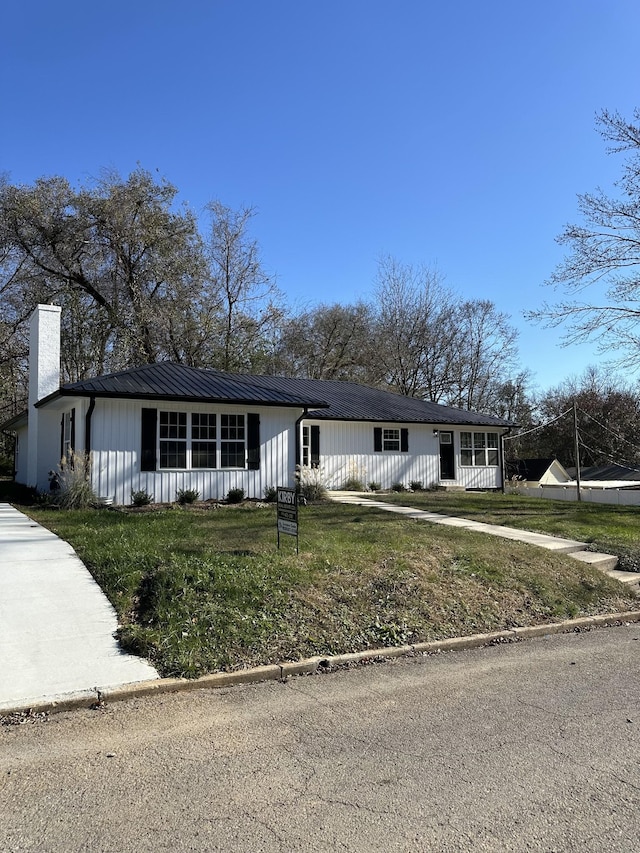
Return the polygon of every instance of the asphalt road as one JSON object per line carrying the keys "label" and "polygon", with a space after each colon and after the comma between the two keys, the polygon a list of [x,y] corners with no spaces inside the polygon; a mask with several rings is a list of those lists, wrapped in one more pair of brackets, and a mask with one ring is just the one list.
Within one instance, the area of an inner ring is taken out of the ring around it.
{"label": "asphalt road", "polygon": [[0,726],[0,851],[342,851],[640,851],[640,624],[364,666],[348,671],[210,692],[201,691],[118,703],[105,708],[53,715],[48,721]]}

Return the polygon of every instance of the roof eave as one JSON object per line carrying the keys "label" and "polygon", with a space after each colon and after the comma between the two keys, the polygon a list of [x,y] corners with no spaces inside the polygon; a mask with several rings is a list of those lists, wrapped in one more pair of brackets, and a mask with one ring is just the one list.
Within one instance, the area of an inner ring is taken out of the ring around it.
{"label": "roof eave", "polygon": [[311,407],[315,409],[328,408],[329,404],[324,401],[303,401],[269,401],[252,398],[239,398],[195,396],[189,395],[171,395],[159,393],[143,394],[84,390],[62,387],[56,391],[38,401],[35,405],[38,408],[63,396],[74,397],[92,397],[98,399],[116,399],[147,400],[173,402],[204,403],[235,405],[247,405],[271,407],[307,409]]}

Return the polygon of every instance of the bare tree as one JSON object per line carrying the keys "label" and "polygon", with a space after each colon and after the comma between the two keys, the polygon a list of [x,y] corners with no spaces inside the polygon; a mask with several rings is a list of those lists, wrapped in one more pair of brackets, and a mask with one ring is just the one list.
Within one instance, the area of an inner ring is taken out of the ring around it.
{"label": "bare tree", "polygon": [[371,307],[362,301],[353,305],[320,305],[291,318],[283,326],[279,344],[279,372],[306,378],[352,380],[375,384],[380,377],[376,371],[372,335],[373,313]]}
{"label": "bare tree", "polygon": [[438,403],[448,391],[450,374],[459,336],[455,315],[456,300],[452,291],[445,286],[441,274],[426,267],[401,263],[391,256],[380,258],[374,294],[376,302],[376,339],[378,356],[387,383],[401,394],[426,398]]}
{"label": "bare tree", "polygon": [[536,419],[539,424],[549,425],[517,441],[521,456],[557,457],[565,466],[575,465],[574,425],[571,411],[575,401],[578,411],[578,426],[581,461],[585,466],[614,463],[640,464],[640,405],[637,388],[600,367],[588,367],[580,377],[567,379],[559,385],[546,391],[537,402]]}
{"label": "bare tree", "polygon": [[218,201],[213,201],[206,207],[212,219],[208,251],[210,283],[208,298],[220,311],[220,326],[221,352],[217,358],[218,366],[226,370],[247,369],[266,357],[261,344],[272,336],[273,328],[283,316],[279,303],[280,296],[274,277],[267,273],[262,264],[258,243],[249,236],[249,225],[256,212],[253,207],[243,207],[235,211]]}
{"label": "bare tree", "polygon": [[507,378],[517,373],[518,360],[517,339],[518,333],[511,324],[508,315],[498,311],[494,303],[488,300],[469,300],[461,303],[455,311],[455,320],[458,336],[456,341],[457,351],[449,373],[450,383],[446,398],[448,403],[460,408],[489,412],[494,408],[498,391]]}
{"label": "bare tree", "polygon": [[[600,351],[617,354],[617,364],[635,368],[640,366],[640,183],[640,109],[635,109],[632,123],[628,122],[617,112],[601,111],[596,120],[600,135],[610,143],[608,153],[626,153],[622,176],[615,184],[619,193],[612,197],[600,189],[577,196],[582,223],[567,225],[557,239],[560,244],[568,247],[569,253],[549,278],[547,284],[564,289],[569,298],[584,294],[582,299],[568,298],[552,304],[545,302],[541,308],[527,312],[528,319],[553,327],[568,323],[563,340],[566,345],[591,339],[598,341]],[[604,294],[601,298],[588,295],[597,285],[604,285]]]}

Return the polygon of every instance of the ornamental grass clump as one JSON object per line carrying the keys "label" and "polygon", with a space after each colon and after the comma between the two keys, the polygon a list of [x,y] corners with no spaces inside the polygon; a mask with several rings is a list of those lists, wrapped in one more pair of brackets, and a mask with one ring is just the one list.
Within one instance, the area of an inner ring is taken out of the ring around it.
{"label": "ornamental grass clump", "polygon": [[62,509],[84,509],[97,506],[100,502],[92,486],[90,476],[90,460],[87,453],[73,451],[61,460],[55,479],[58,487],[52,501]]}
{"label": "ornamental grass clump", "polygon": [[317,502],[326,499],[327,495],[327,488],[324,475],[324,469],[319,466],[300,466],[296,473],[297,484],[296,488],[299,496],[309,503]]}

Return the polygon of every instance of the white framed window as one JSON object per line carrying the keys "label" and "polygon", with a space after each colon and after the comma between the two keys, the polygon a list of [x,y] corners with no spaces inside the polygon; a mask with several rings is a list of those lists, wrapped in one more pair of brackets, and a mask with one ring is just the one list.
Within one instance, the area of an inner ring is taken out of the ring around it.
{"label": "white framed window", "polygon": [[141,470],[171,469],[184,470],[198,470],[228,468],[258,470],[260,466],[260,419],[257,413],[246,414],[178,411],[143,409],[141,427]]}
{"label": "white framed window", "polygon": [[400,429],[392,428],[384,428],[382,434],[382,447],[383,451],[400,451]]}
{"label": "white framed window", "polygon": [[62,459],[70,459],[73,448],[73,440],[72,436],[73,428],[72,424],[73,420],[73,413],[71,411],[63,413],[62,430]]}
{"label": "white framed window", "polygon": [[462,431],[460,435],[461,449],[461,464],[464,466],[497,466],[499,461],[498,446],[498,433],[494,432],[466,431]]}
{"label": "white framed window", "polygon": [[159,424],[159,432],[160,468],[175,468],[182,469],[187,467],[187,413],[175,411],[160,411]]}
{"label": "white framed window", "polygon": [[245,416],[241,414],[221,414],[220,468],[245,468],[246,448],[246,439]]}
{"label": "white framed window", "polygon": [[217,442],[216,415],[212,413],[192,413],[191,418],[191,468],[215,468],[217,459]]}
{"label": "white framed window", "polygon": [[311,433],[310,426],[304,425],[302,431],[302,467],[310,467],[311,453],[311,439],[310,437]]}

